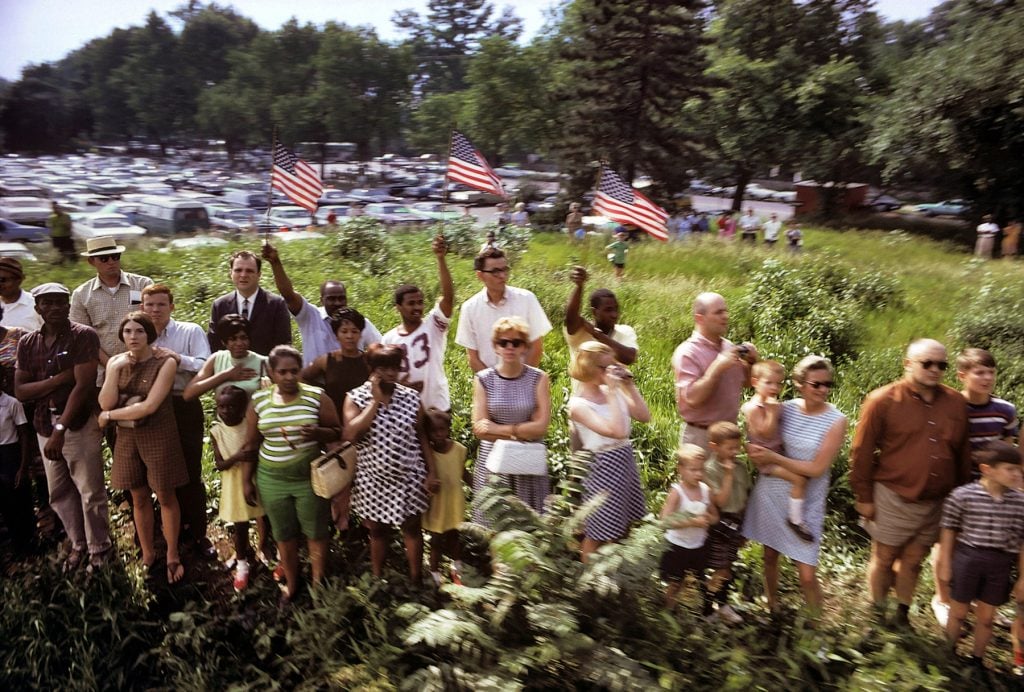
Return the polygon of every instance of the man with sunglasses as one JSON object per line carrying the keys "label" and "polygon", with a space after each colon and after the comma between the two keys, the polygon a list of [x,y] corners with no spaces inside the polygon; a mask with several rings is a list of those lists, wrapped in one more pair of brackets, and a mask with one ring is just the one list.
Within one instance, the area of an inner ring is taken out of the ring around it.
{"label": "man with sunglasses", "polygon": [[885,620],[889,588],[895,588],[898,606],[893,625],[909,627],[909,615],[922,561],[938,538],[943,501],[952,489],[970,481],[971,463],[966,407],[958,391],[941,383],[948,366],[946,347],[931,338],[911,342],[904,359],[904,378],[871,392],[863,402],[851,452],[850,484],[855,496],[855,507],[873,541],[868,570],[870,594],[879,620]]}
{"label": "man with sunglasses", "polygon": [[484,284],[484,288],[464,302],[461,309],[456,334],[456,343],[466,348],[470,366],[475,373],[497,364],[498,358],[491,341],[493,325],[499,318],[517,316],[526,321],[530,330],[529,338],[530,342],[525,358],[525,364],[535,367],[539,365],[543,352],[543,338],[553,327],[535,295],[530,291],[507,285],[510,269],[507,257],[500,248],[491,248],[477,255],[474,261],[474,268],[477,278]]}
{"label": "man with sunglasses", "polygon": [[126,249],[123,245],[119,245],[113,237],[102,236],[87,240],[87,250],[81,254],[96,271],[96,277],[80,284],[71,295],[70,321],[93,328],[97,333],[100,343],[99,358],[98,385],[102,385],[103,370],[110,357],[127,350],[117,333],[120,322],[130,311],[142,309],[142,290],[154,282],[148,277],[122,271],[121,258]]}

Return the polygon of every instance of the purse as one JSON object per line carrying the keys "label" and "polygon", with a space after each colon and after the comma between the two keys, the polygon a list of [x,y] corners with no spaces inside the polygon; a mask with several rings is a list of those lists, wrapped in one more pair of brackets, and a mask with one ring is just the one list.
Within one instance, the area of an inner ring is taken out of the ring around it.
{"label": "purse", "polygon": [[357,454],[356,447],[346,442],[342,446],[321,455],[312,461],[310,467],[312,489],[317,496],[328,499],[333,497],[342,491],[352,483],[354,477]]}
{"label": "purse", "polygon": [[546,446],[541,442],[528,442],[500,439],[495,442],[487,459],[486,466],[487,470],[493,473],[512,475],[547,475]]}

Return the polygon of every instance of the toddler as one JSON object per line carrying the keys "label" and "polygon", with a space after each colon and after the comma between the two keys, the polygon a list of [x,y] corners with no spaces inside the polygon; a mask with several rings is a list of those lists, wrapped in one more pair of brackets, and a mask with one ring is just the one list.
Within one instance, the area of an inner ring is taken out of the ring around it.
{"label": "toddler", "polygon": [[738,551],[745,541],[740,532],[751,482],[747,466],[737,457],[741,448],[742,435],[738,426],[732,422],[720,421],[708,427],[708,445],[711,453],[704,466],[704,477],[712,491],[712,499],[719,512],[719,521],[708,530],[708,566],[713,570],[709,590],[717,608],[712,617],[728,624],[739,624],[743,619],[726,601],[733,577],[731,566],[737,559]]}
{"label": "toddler", "polygon": [[467,451],[464,446],[450,438],[451,426],[451,417],[449,413],[436,408],[429,408],[425,415],[427,437],[435,458],[435,466],[440,488],[431,498],[430,506],[423,516],[422,527],[430,533],[430,554],[429,561],[431,575],[437,585],[441,584],[440,563],[442,555],[447,555],[452,559],[451,578],[454,584],[461,584],[461,548],[458,528],[464,519],[466,502],[463,487],[466,474],[465,463]]}

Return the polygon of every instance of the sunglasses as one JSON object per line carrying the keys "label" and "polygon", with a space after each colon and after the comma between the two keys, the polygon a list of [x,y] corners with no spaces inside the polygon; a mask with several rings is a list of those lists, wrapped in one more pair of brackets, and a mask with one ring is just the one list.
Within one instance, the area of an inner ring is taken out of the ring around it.
{"label": "sunglasses", "polygon": [[482,269],[481,268],[480,272],[494,275],[503,274],[507,275],[510,271],[510,268],[506,267],[502,268]]}
{"label": "sunglasses", "polygon": [[824,388],[832,389],[834,385],[834,381],[824,381],[818,382],[812,381],[808,381],[806,384],[816,390]]}
{"label": "sunglasses", "polygon": [[497,339],[494,343],[496,346],[504,348],[507,347],[519,348],[525,344],[525,341],[521,339]]}
{"label": "sunglasses", "polygon": [[925,369],[931,369],[936,366],[940,371],[946,371],[949,365],[947,361],[920,360],[922,361],[916,361]]}
{"label": "sunglasses", "polygon": [[111,254],[97,256],[96,259],[100,262],[105,263],[113,261],[120,261],[121,257],[121,253],[117,253]]}

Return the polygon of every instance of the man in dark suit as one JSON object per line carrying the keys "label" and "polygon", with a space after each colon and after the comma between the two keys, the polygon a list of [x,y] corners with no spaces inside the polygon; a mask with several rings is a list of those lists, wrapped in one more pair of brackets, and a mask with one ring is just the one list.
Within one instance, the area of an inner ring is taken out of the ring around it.
{"label": "man in dark suit", "polygon": [[259,329],[250,329],[250,350],[266,356],[275,345],[292,343],[290,316],[287,305],[283,299],[260,288],[262,260],[258,255],[246,250],[234,252],[230,260],[230,276],[235,290],[216,299],[212,306],[208,337],[211,353],[225,348],[215,332],[216,323],[225,315],[234,313],[246,317],[250,323],[259,325]]}

